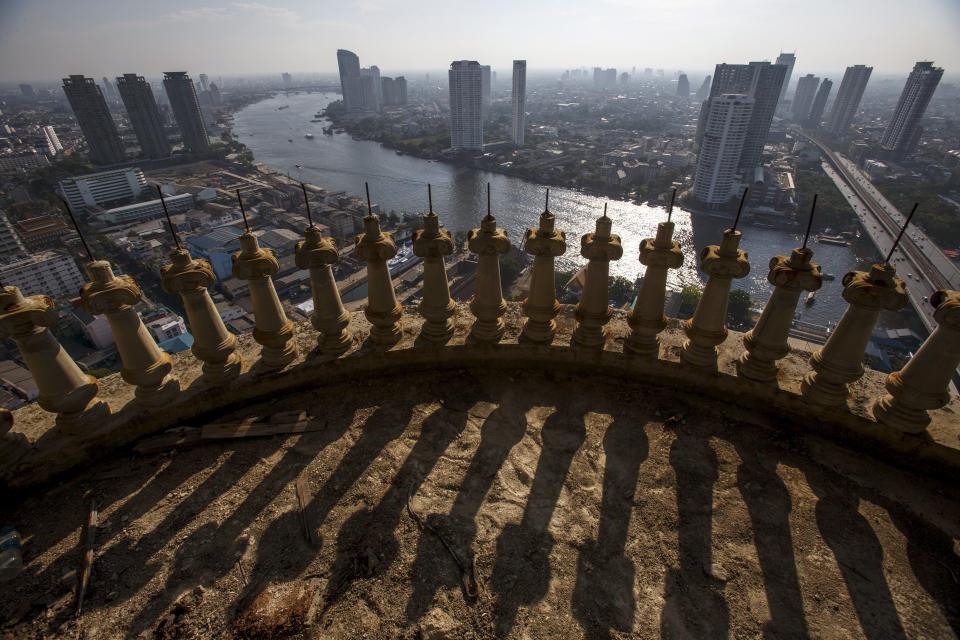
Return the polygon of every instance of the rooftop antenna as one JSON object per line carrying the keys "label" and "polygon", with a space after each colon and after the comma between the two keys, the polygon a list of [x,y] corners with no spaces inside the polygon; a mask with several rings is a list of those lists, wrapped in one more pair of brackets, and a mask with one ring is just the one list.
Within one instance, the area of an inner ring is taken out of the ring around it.
{"label": "rooftop antenna", "polygon": [[430,183],[428,183],[428,205],[429,213],[433,215],[432,200],[432,187]]}
{"label": "rooftop antenna", "polygon": [[733,225],[730,231],[736,231],[737,226],[739,221],[749,188],[746,186],[742,195],[735,220]]}
{"label": "rooftop antenna", "polygon": [[606,202],[605,201],[604,206],[603,218],[607,218],[607,211],[608,203]]}
{"label": "rooftop antenna", "polygon": [[670,200],[668,207],[668,218],[667,222],[671,222],[673,206],[674,206],[674,202],[677,191],[677,189],[673,188]]}
{"label": "rooftop antenna", "polygon": [[488,218],[492,217],[491,208],[491,189],[490,184],[488,181],[486,190],[487,192],[487,216]]}
{"label": "rooftop antenna", "polygon": [[815,193],[813,198],[810,215],[802,247],[804,250],[807,246],[809,237],[811,231],[818,194]]}
{"label": "rooftop antenna", "polygon": [[313,227],[312,216],[305,186],[304,182],[300,182],[301,186],[303,192],[308,220],[310,226]]}
{"label": "rooftop antenna", "polygon": [[367,203],[368,212],[368,216],[373,217],[371,200],[368,182],[365,182],[365,187]]}
{"label": "rooftop antenna", "polygon": [[157,189],[167,222],[176,245],[177,250],[182,250],[176,231],[174,227],[164,200],[163,193],[160,185],[157,185]]}
{"label": "rooftop antenna", "polygon": [[235,189],[243,219],[245,228],[247,233],[250,233],[250,230],[247,217],[242,200],[239,189]]}
{"label": "rooftop antenna", "polygon": [[96,261],[89,247],[67,200],[61,197],[60,199],[64,204],[71,220],[80,238],[84,248],[91,262]]}
{"label": "rooftop antenna", "polygon": [[893,254],[906,230],[920,203],[916,202],[913,207],[890,250],[884,261],[885,264],[889,264]]}
{"label": "rooftop antenna", "polygon": [[548,187],[546,190],[545,201],[545,212],[549,212],[549,195],[550,191]]}

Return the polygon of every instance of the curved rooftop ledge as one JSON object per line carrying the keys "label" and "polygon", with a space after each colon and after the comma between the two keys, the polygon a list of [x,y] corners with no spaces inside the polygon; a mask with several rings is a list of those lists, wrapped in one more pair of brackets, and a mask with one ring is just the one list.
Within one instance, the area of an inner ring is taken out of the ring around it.
{"label": "curved rooftop ledge", "polygon": [[946,407],[930,412],[932,422],[924,434],[908,434],[876,422],[869,411],[873,401],[884,393],[885,374],[869,370],[851,386],[847,412],[808,404],[800,394],[800,383],[811,355],[802,343],[791,343],[791,352],[781,361],[777,387],[737,377],[734,362],[743,351],[743,335],[733,331],[720,347],[719,374],[704,373],[680,363],[679,352],[686,337],[674,319],[662,334],[660,359],[642,359],[624,355],[621,345],[630,332],[624,311],[616,311],[608,326],[609,338],[603,351],[591,352],[569,347],[576,323],[573,306],[563,306],[557,319],[557,334],[552,346],[533,346],[517,343],[523,320],[519,303],[509,303],[505,317],[507,331],[502,342],[492,347],[466,343],[473,317],[465,305],[456,307],[453,336],[445,347],[426,346],[417,339],[423,321],[415,308],[404,308],[401,341],[386,351],[366,341],[371,327],[362,312],[351,314],[354,343],[347,353],[334,359],[316,353],[316,332],[306,322],[296,328],[300,356],[281,371],[267,371],[258,366],[260,348],[249,335],[239,338],[236,352],[244,359],[242,376],[226,387],[216,388],[200,383],[201,363],[188,351],[174,357],[174,370],[183,390],[163,409],[148,409],[133,401],[135,388],[116,374],[100,380],[100,396],[114,411],[99,427],[68,435],[55,425],[54,416],[34,404],[15,411],[15,424],[0,454],[0,480],[8,486],[22,488],[40,484],[131,445],[144,436],[180,426],[202,426],[239,407],[281,395],[308,390],[322,391],[324,386],[354,379],[393,376],[412,371],[503,368],[564,372],[621,379],[685,394],[691,403],[718,405],[734,419],[800,435],[825,436],[856,451],[925,475],[954,479],[960,468],[960,402],[954,397]]}

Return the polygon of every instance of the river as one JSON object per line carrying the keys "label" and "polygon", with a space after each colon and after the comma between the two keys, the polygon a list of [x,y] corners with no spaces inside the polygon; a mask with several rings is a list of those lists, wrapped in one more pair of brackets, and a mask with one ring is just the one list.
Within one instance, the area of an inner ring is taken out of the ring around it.
{"label": "river", "polygon": [[[544,203],[544,186],[514,177],[401,155],[372,141],[354,141],[349,134],[323,135],[321,128],[327,124],[310,122],[337,94],[279,94],[236,112],[233,130],[238,139],[249,147],[256,160],[301,180],[328,189],[363,195],[365,180],[370,184],[372,198],[385,211],[422,212],[427,206],[427,183],[432,184],[434,208],[447,228],[455,232],[475,227],[486,210],[486,183],[491,185],[493,214],[515,244],[521,242],[525,228],[535,226]],[[639,240],[655,235],[657,224],[666,218],[665,208],[607,199],[553,186],[550,191],[550,209],[557,217],[557,228],[566,231],[568,250],[558,261],[558,268],[572,268],[586,262],[579,254],[579,236],[592,230],[605,205],[625,248],[623,258],[611,264],[611,274],[634,279],[645,269],[638,261]],[[803,320],[822,325],[835,323],[846,306],[841,297],[843,273],[863,266],[872,256],[872,245],[862,241],[849,248],[810,243],[824,272],[836,275],[835,281],[825,281],[814,306],[799,305]],[[743,226],[742,248],[750,254],[751,274],[733,285],[749,291],[757,307],[766,301],[772,289],[766,278],[770,257],[788,254],[802,239],[798,231]],[[701,284],[704,276],[697,268],[697,256],[701,247],[718,243],[725,225],[721,220],[695,215],[675,207],[673,219],[676,224],[675,239],[680,242],[686,256],[685,265],[670,274],[670,285]],[[306,132],[315,134],[311,141],[303,137]]]}

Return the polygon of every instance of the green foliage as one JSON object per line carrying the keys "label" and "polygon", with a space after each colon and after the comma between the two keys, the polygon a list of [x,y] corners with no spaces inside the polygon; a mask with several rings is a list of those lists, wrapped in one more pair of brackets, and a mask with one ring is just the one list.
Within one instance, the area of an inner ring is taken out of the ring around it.
{"label": "green foliage", "polygon": [[814,225],[817,230],[833,226],[848,226],[857,220],[856,214],[834,183],[832,179],[820,170],[812,171],[798,170],[796,174],[796,184],[800,209],[798,217],[802,221],[806,221],[814,194],[817,194],[817,204]]}
{"label": "green foliage", "polygon": [[608,297],[616,307],[623,307],[631,302],[635,294],[635,285],[628,278],[621,276],[611,276],[608,280]]}
{"label": "green foliage", "polygon": [[681,304],[678,310],[678,317],[683,318],[688,318],[692,316],[700,299],[702,292],[701,287],[694,285],[685,285],[681,291]]}
{"label": "green foliage", "polygon": [[501,285],[504,292],[509,291],[523,267],[518,257],[511,252],[501,257],[500,264]]}
{"label": "green foliage", "polygon": [[734,289],[730,291],[728,301],[728,320],[733,326],[740,327],[750,324],[752,318],[750,310],[752,305],[752,299],[750,295],[746,290],[740,289]]}
{"label": "green foliage", "polygon": [[558,300],[563,303],[570,303],[576,300],[575,294],[567,289],[566,285],[576,272],[575,270],[557,270],[555,273],[555,289]]}
{"label": "green foliage", "polygon": [[938,188],[918,188],[917,184],[899,180],[884,179],[873,183],[905,216],[912,208],[914,203],[920,203],[917,212],[911,224],[915,224],[922,229],[939,245],[946,248],[960,248],[960,209],[936,196]]}
{"label": "green foliage", "polygon": [[87,373],[98,379],[111,375],[114,371],[108,368],[92,368],[94,369],[89,369]]}

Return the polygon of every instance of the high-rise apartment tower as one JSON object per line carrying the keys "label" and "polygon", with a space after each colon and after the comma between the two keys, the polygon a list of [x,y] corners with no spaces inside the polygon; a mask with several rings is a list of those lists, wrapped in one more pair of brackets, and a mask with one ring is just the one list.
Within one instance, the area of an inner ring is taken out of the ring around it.
{"label": "high-rise apartment tower", "polygon": [[195,153],[201,153],[209,150],[209,141],[197,97],[196,89],[193,82],[187,73],[183,71],[165,72],[163,83],[176,122],[181,133],[182,142],[187,149]]}
{"label": "high-rise apartment tower", "polygon": [[454,150],[474,149],[479,151],[483,146],[482,93],[481,66],[477,61],[453,61],[448,72],[450,112],[451,146]]}
{"label": "high-rise apartment tower", "polygon": [[856,114],[873,68],[862,65],[856,65],[847,68],[844,75],[827,121],[827,128],[832,135],[839,136],[845,135],[851,124]]}
{"label": "high-rise apartment tower", "polygon": [[933,62],[922,61],[916,63],[899,98],[895,112],[881,140],[881,145],[884,149],[899,154],[908,154],[914,150],[922,134],[921,119],[943,75],[943,68],[933,67]]}
{"label": "high-rise apartment tower", "polygon": [[143,77],[136,74],[125,74],[116,78],[116,85],[141,148],[143,155],[153,158],[169,157],[171,150],[162,122],[155,98],[150,86]]}
{"label": "high-rise apartment tower", "polygon": [[731,195],[731,189],[742,153],[744,144],[748,138],[752,119],[753,101],[747,94],[720,94],[710,98],[711,104],[704,127],[704,131],[696,168],[693,191],[696,198],[709,205],[719,205],[727,202]]}
{"label": "high-rise apartment tower", "polygon": [[526,60],[513,60],[512,87],[512,125],[511,132],[512,140],[515,145],[520,146],[524,144],[525,118]]}
{"label": "high-rise apartment tower", "polygon": [[87,142],[91,161],[97,164],[111,164],[123,162],[126,158],[116,125],[112,118],[103,95],[93,78],[87,78],[81,75],[72,75],[63,80],[63,88],[69,102]]}

